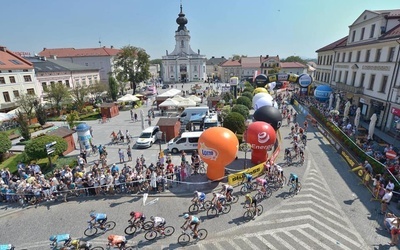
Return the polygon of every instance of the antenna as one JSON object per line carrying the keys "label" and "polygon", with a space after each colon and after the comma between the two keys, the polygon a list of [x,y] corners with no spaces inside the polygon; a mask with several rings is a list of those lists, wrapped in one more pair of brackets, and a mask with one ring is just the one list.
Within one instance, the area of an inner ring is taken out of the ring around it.
{"label": "antenna", "polygon": [[99,41],[98,41],[100,48],[101,46],[101,37],[99,37]]}

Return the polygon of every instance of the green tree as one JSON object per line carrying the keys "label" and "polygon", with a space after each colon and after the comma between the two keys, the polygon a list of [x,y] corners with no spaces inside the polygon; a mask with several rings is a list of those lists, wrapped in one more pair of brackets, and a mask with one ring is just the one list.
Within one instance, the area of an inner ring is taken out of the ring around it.
{"label": "green tree", "polygon": [[248,97],[251,101],[253,97],[253,93],[248,91],[244,91],[242,94],[242,96]]}
{"label": "green tree", "polygon": [[71,96],[73,100],[78,112],[80,113],[84,107],[85,103],[85,98],[90,92],[90,87],[84,84],[83,85],[75,86],[76,87],[72,89]]}
{"label": "green tree", "polygon": [[35,110],[36,116],[40,125],[45,125],[47,121],[47,116],[46,111],[43,105],[39,103],[38,102],[35,106]]}
{"label": "green tree", "polygon": [[57,83],[53,85],[52,85],[44,91],[46,92],[48,97],[51,101],[53,105],[53,107],[57,110],[57,114],[60,115],[60,111],[62,110],[62,103],[65,103],[70,99],[71,95],[68,87],[61,83]]}
{"label": "green tree", "polygon": [[141,82],[150,78],[149,66],[150,66],[149,56],[144,49],[129,45],[123,47],[120,52],[116,55],[116,59],[114,61],[115,71],[113,72],[117,80],[121,82],[129,82],[133,90],[133,94],[135,94],[136,88],[136,84]]}
{"label": "green tree", "polygon": [[97,80],[94,84],[89,86],[90,92],[90,93],[96,97],[96,99],[104,92],[109,90],[109,86],[106,84],[102,83],[98,81]]}
{"label": "green tree", "polygon": [[118,84],[116,80],[113,76],[109,76],[109,91],[110,97],[111,97],[113,101],[116,101],[117,100],[118,92]]}
{"label": "green tree", "polygon": [[79,113],[76,111],[72,111],[71,113],[66,116],[66,120],[71,130],[72,129],[75,127],[76,123],[79,119]]}
{"label": "green tree", "polygon": [[233,106],[231,110],[232,112],[236,112],[241,114],[246,120],[249,115],[249,110],[247,106],[241,104],[237,104]]}
{"label": "green tree", "polygon": [[29,130],[29,126],[27,120],[25,116],[22,112],[18,111],[17,113],[17,117],[16,118],[19,125],[19,128],[18,128],[22,137],[25,139],[23,140],[30,140],[31,136]]}
{"label": "green tree", "polygon": [[67,143],[63,138],[56,136],[45,135],[43,136],[37,137],[28,142],[25,147],[25,151],[29,158],[32,159],[38,159],[45,158],[47,157],[46,144],[56,141],[56,145],[53,146],[55,150],[53,155],[60,155],[68,148],[68,144]]}
{"label": "green tree", "polygon": [[37,105],[38,101],[38,99],[35,95],[29,94],[21,94],[17,100],[16,102],[19,107],[19,110],[25,114],[28,119],[28,124],[30,124],[30,118],[31,120],[34,116],[34,106]]}
{"label": "green tree", "polygon": [[245,96],[242,96],[238,98],[236,103],[239,104],[241,104],[245,106],[249,109],[253,108],[252,107],[252,100],[249,98]]}
{"label": "green tree", "polygon": [[223,122],[223,127],[230,129],[233,132],[239,134],[243,134],[243,133],[245,130],[245,119],[240,113],[234,112],[230,112],[225,118]]}
{"label": "green tree", "polygon": [[1,159],[3,154],[7,152],[12,146],[11,140],[9,139],[8,135],[4,132],[0,132],[0,159]]}
{"label": "green tree", "polygon": [[232,93],[230,92],[225,92],[222,97],[222,100],[224,100],[225,104],[229,104],[229,101],[233,99],[234,99],[234,97]]}
{"label": "green tree", "polygon": [[284,59],[281,59],[281,62],[297,62],[301,63],[305,65],[308,63],[300,57],[298,56],[290,56]]}

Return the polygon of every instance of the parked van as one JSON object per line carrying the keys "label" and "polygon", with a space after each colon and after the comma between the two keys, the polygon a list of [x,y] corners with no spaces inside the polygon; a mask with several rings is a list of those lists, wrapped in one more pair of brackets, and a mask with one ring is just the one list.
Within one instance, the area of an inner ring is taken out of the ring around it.
{"label": "parked van", "polygon": [[169,151],[175,154],[183,150],[185,151],[196,150],[198,146],[198,142],[199,138],[203,132],[204,131],[200,131],[198,132],[186,132],[182,133],[182,135],[175,138],[169,141],[167,145]]}
{"label": "parked van", "polygon": [[209,115],[209,107],[205,106],[201,106],[203,107],[189,107],[187,108],[180,114],[179,119],[181,123],[185,125],[186,124],[191,121],[193,121],[194,118],[198,120],[195,121],[197,122],[201,121],[204,117]]}

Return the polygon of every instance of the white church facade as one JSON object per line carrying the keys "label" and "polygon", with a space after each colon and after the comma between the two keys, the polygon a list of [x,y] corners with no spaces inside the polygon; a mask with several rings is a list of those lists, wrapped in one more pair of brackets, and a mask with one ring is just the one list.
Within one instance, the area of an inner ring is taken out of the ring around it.
{"label": "white church facade", "polygon": [[206,55],[201,55],[199,49],[196,54],[191,48],[190,45],[190,34],[185,25],[189,22],[182,11],[182,4],[180,7],[180,12],[175,22],[179,25],[175,35],[175,39],[176,43],[173,52],[169,53],[166,50],[166,55],[162,57],[163,73],[162,71],[163,82],[179,82],[200,81],[204,81],[206,78]]}

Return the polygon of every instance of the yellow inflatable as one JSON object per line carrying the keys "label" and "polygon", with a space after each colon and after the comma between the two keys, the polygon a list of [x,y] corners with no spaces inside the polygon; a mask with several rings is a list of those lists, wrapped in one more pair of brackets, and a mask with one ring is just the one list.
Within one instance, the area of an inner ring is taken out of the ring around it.
{"label": "yellow inflatable", "polygon": [[260,87],[256,88],[253,92],[253,95],[255,95],[259,93],[269,93],[267,89]]}

